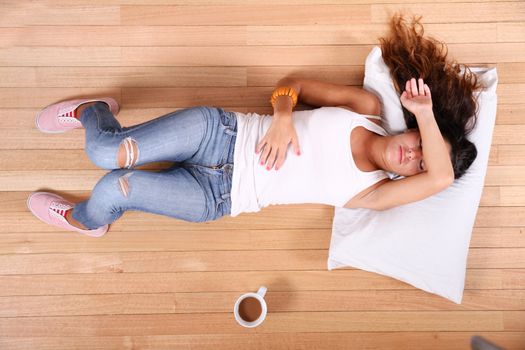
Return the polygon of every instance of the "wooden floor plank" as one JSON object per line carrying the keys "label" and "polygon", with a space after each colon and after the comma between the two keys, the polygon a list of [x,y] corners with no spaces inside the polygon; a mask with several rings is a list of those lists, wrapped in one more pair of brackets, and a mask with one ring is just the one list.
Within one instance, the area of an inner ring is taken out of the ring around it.
{"label": "wooden floor plank", "polygon": [[[50,350],[68,350],[72,348],[95,350],[131,347],[165,350],[188,347],[195,350],[214,350],[220,348],[226,350],[235,350],[242,348],[247,350],[264,349],[286,350],[296,347],[303,349],[315,349],[319,350],[346,349],[350,343],[355,347],[386,350],[409,349],[442,350],[465,350],[474,334],[470,332],[355,332],[309,333],[274,333],[260,334],[247,329],[243,334],[226,334],[222,335],[212,334],[178,335],[124,336],[70,337],[20,337],[8,339],[0,339],[0,344],[3,349],[15,350],[36,348]],[[525,332],[477,332],[478,335],[508,350],[522,350],[525,342]]]}
{"label": "wooden floor plank", "polygon": [[[365,23],[370,22],[370,5],[366,4],[336,5],[326,6],[310,5],[304,2],[302,6],[290,5],[285,3],[278,6],[263,4],[241,6],[237,5],[227,6],[228,5],[217,6],[209,5],[204,7],[200,6],[185,6],[181,7],[175,6],[121,6],[121,25],[193,25],[197,24],[216,25],[286,25],[309,24],[326,24]],[[295,14],[290,17],[290,13]]]}
{"label": "wooden floor plank", "polygon": [[56,3],[51,5],[35,2],[21,2],[7,1],[2,10],[3,14],[0,18],[0,27],[12,27],[30,25],[55,25],[59,23],[73,25],[81,24],[86,25],[118,25],[120,21],[120,7],[116,5],[80,6],[64,6]]}
{"label": "wooden floor plank", "polygon": [[[90,239],[91,237],[79,235],[72,235],[65,231],[59,232],[7,233],[2,233],[3,243],[0,247],[0,254],[41,253],[50,253],[63,251],[72,253],[83,252],[150,251],[190,251],[213,250],[253,250],[254,245],[262,250],[301,249],[322,249],[329,246],[330,238],[329,229],[311,229],[303,229],[259,230],[233,230],[223,233],[219,239],[216,233],[206,229],[194,230],[175,229],[163,231],[123,231],[113,230],[102,239]],[[520,227],[511,232],[504,230],[498,235],[499,230],[485,234],[486,239],[480,240],[484,244],[503,245],[502,241],[508,240],[508,244],[518,245],[521,237],[519,233]],[[525,239],[521,243],[525,248]]]}
{"label": "wooden floor plank", "polygon": [[[24,88],[33,87],[48,88],[52,87],[85,88],[98,88],[105,89],[111,87],[115,88],[130,87],[188,87],[217,86],[221,87],[228,86],[246,86],[247,68],[243,67],[88,67],[0,67],[0,73],[3,78],[0,82],[0,87],[9,87]],[[362,67],[356,66],[351,66],[344,69],[354,75],[362,74]],[[359,84],[358,79],[354,79],[355,84]]]}
{"label": "wooden floor plank", "polygon": [[[129,66],[158,66],[162,67],[173,66],[223,66],[227,67],[238,66],[293,66],[300,65],[305,66],[332,65],[361,65],[374,45],[351,45],[331,46],[235,46],[149,47],[147,51],[142,47],[98,47],[96,51],[88,47],[10,47],[0,50],[0,66]],[[500,62],[505,63],[525,61],[525,43],[503,42],[499,43],[489,43],[449,44],[448,47],[451,57],[463,63],[471,65],[486,64]]]}
{"label": "wooden floor plank", "polygon": [[497,2],[491,3],[445,3],[437,2],[432,4],[416,3],[399,5],[395,4],[390,5],[376,4],[371,4],[371,23],[382,23],[388,20],[391,13],[396,10],[401,10],[409,11],[413,13],[424,14],[425,23],[448,22],[464,22],[466,13],[475,18],[477,22],[491,22],[496,21],[501,22],[522,20],[525,15],[525,3],[501,3]]}
{"label": "wooden floor plank", "polygon": [[[207,272],[151,273],[120,273],[90,274],[38,275],[24,275],[0,276],[0,296],[87,294],[110,294],[186,292],[217,292],[248,291],[263,285],[274,291],[325,290],[415,290],[413,286],[389,277],[366,271],[351,269],[337,269],[330,271],[271,271]],[[525,284],[525,269],[468,269],[466,275],[465,289],[522,289]]]}
{"label": "wooden floor plank", "polygon": [[[378,290],[357,291],[316,291],[268,292],[265,297],[268,307],[268,312],[349,311],[505,311],[523,311],[525,303],[525,290],[466,290],[461,305],[451,303],[446,300],[418,290]],[[232,304],[240,296],[239,292],[203,292],[201,293],[163,293],[141,294],[102,294],[80,295],[34,296],[12,296],[0,297],[0,317],[68,316],[163,314],[198,313],[226,313],[231,311]]]}
{"label": "wooden floor plank", "polygon": [[[347,24],[289,25],[249,25],[243,26],[227,25],[215,26],[211,25],[203,26],[149,26],[145,25],[117,26],[108,25],[104,26],[38,26],[5,28],[0,38],[0,42],[7,46],[27,46],[40,47],[49,46],[70,47],[85,46],[96,47],[113,46],[116,41],[121,47],[132,46],[197,46],[274,45],[334,45],[377,44],[377,38],[385,34],[388,28],[387,23],[345,23]],[[521,42],[525,26],[522,21],[501,23],[494,22],[480,23],[431,23],[425,25],[425,30],[436,39],[450,43]],[[221,36],[214,35],[220,29]],[[81,34],[82,42],[77,41]]]}
{"label": "wooden floor plank", "polygon": [[[402,312],[290,312],[269,314],[265,322],[257,328],[257,333],[302,332],[354,332],[371,331],[375,332],[424,331],[470,331],[474,332],[495,331],[514,331],[523,332],[525,328],[518,322],[514,323],[510,322],[504,324],[503,319],[514,320],[525,317],[525,311],[460,311],[416,312],[412,311]],[[133,317],[125,315],[91,316],[80,316],[62,317],[58,316],[42,317],[0,318],[0,337],[9,334],[30,334],[37,337],[62,336],[113,336],[132,335],[136,336],[151,335],[195,334],[205,333],[210,334],[241,334],[245,331],[238,326],[232,313],[196,314],[159,314],[140,315],[140,323]]]}
{"label": "wooden floor plank", "polygon": [[[119,88],[126,87],[136,88],[145,87],[212,87],[216,86],[225,87],[261,87],[266,86],[273,87],[283,75],[287,75],[289,68],[277,67],[130,67],[0,67],[0,73],[3,78],[0,82],[0,87],[30,88],[35,87],[57,88],[62,87],[75,88],[98,87],[106,88],[111,87]],[[317,66],[307,70],[298,65],[290,76],[301,78],[317,79],[343,85],[361,86],[364,78],[364,65],[340,65],[336,66]],[[483,67],[496,67],[500,84],[525,83],[525,63],[521,62],[511,63],[484,64]]]}
{"label": "wooden floor plank", "polygon": [[[364,75],[364,65],[339,65],[337,66],[317,66],[306,69],[300,66],[294,68],[294,74],[288,74],[289,68],[277,67],[108,67],[0,67],[0,73],[3,78],[0,82],[0,88],[58,88],[62,87],[73,88],[104,88],[112,87],[116,88],[181,87],[274,87],[284,75],[300,78],[317,79],[343,85],[362,86]],[[500,84],[525,83],[525,62],[511,63],[485,64],[482,67],[496,67]],[[511,103],[522,102],[512,100]]]}
{"label": "wooden floor plank", "polygon": [[467,349],[474,335],[478,335],[494,344],[501,346],[508,350],[522,350],[525,342],[525,332],[463,332],[364,332],[298,333],[294,332],[284,333],[260,333],[247,329],[241,334],[208,334],[174,335],[122,336],[68,337],[32,337],[24,336],[0,339],[0,345],[4,349],[14,350],[27,349],[64,350],[77,349],[96,350],[132,347],[139,348],[152,348],[162,350],[171,350],[177,348],[190,348],[196,350],[215,350],[219,348],[226,350],[236,350],[240,348],[248,350],[263,349],[287,350],[293,348],[324,350],[343,349],[348,348],[349,344],[358,348],[380,349],[385,350],[410,349],[441,350],[463,350]]}
{"label": "wooden floor plank", "polygon": [[[238,251],[232,250],[222,251],[180,252],[130,252],[73,254],[69,253],[55,254],[40,254],[0,255],[0,275],[47,274],[62,274],[79,273],[83,274],[104,273],[133,273],[186,272],[249,271],[284,271],[288,270],[307,271],[326,271],[327,249],[318,250],[272,250]],[[516,268],[525,269],[525,248],[471,248],[469,252],[467,268]]]}
{"label": "wooden floor plank", "polygon": [[482,197],[479,206],[525,206],[525,187],[521,186],[484,186]]}
{"label": "wooden floor plank", "polygon": [[[173,229],[153,231],[141,231],[117,230],[112,227],[110,232],[102,239],[95,239],[80,235],[72,235],[67,231],[55,232],[2,233],[3,243],[0,247],[0,254],[15,254],[56,253],[64,252],[75,253],[129,252],[138,251],[152,252],[187,251],[197,252],[202,251],[225,250],[253,250],[254,246],[261,250],[274,250],[327,249],[330,243],[331,229],[290,229],[268,230],[231,230],[223,233],[218,238],[215,231],[206,229],[196,230]],[[470,249],[485,248],[525,247],[524,227],[508,228],[474,228],[471,237]]]}
{"label": "wooden floor plank", "polygon": [[[93,0],[88,3],[96,6],[105,5],[135,5],[133,6],[153,5],[164,6],[162,5],[181,6],[204,6],[209,5],[222,6],[226,6],[230,7],[234,5],[260,5],[260,1],[256,0],[192,0],[190,4],[187,0]],[[380,3],[376,0],[312,0],[307,3],[313,5],[338,5],[361,4],[369,4]],[[57,7],[64,2],[61,0],[41,0],[39,3],[49,6]],[[3,4],[10,7],[20,7],[20,2],[16,0],[3,0]],[[67,5],[76,6],[86,6],[85,2],[81,0],[70,0]],[[519,0],[481,0],[478,2],[503,2],[507,3],[521,1]],[[304,0],[288,0],[286,4],[295,5],[304,5]],[[381,3],[406,3],[406,0],[381,0]],[[264,4],[280,5],[283,3],[278,0],[267,0]],[[446,0],[445,3],[463,3],[467,0]],[[429,0],[418,0],[417,3],[432,3],[435,1]]]}

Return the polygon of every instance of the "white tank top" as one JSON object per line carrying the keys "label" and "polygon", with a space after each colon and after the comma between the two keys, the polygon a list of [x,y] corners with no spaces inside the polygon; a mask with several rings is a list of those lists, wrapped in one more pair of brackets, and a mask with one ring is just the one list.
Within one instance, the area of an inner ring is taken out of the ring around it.
{"label": "white tank top", "polygon": [[272,123],[272,115],[245,114],[237,112],[237,135],[234,152],[234,162],[231,195],[231,216],[236,216],[243,212],[256,212],[269,205],[280,204],[317,203],[342,207],[358,193],[385,178],[389,177],[388,173],[382,170],[364,172],[357,168],[352,156],[350,134],[355,127],[362,126],[371,131],[384,136],[388,135],[384,129],[366,118],[382,119],[376,116],[365,116],[341,107],[323,107],[313,110],[292,112],[292,118],[299,141],[301,155],[295,155],[291,143],[288,147],[285,161],[280,169],[276,171],[274,166],[270,171],[259,163],[260,154],[255,154],[256,145],[266,133]]}

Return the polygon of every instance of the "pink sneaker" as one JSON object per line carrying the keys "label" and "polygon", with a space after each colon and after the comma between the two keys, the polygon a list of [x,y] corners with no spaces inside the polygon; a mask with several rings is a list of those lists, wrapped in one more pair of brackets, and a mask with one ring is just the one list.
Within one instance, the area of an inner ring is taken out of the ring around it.
{"label": "pink sneaker", "polygon": [[58,195],[46,192],[34,192],[29,197],[27,201],[27,205],[29,209],[34,215],[45,223],[65,229],[69,231],[75,231],[93,237],[101,237],[107,232],[109,225],[107,224],[96,229],[86,230],[78,228],[70,224],[64,217],[65,211],[74,207],[73,203],[69,202]]}
{"label": "pink sneaker", "polygon": [[78,99],[65,101],[53,104],[48,106],[39,112],[35,120],[36,127],[41,131],[47,133],[62,133],[71,129],[82,128],[81,122],[74,115],[75,109],[83,103],[98,101],[106,103],[114,115],[117,115],[119,111],[119,105],[113,98],[105,97],[106,98],[84,99]]}

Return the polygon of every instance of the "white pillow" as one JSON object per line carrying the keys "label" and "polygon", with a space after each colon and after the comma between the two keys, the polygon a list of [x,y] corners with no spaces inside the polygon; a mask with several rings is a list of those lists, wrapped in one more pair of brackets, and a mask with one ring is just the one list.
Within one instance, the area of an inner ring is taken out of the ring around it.
{"label": "white pillow", "polygon": [[[407,204],[383,211],[375,211],[367,209],[349,209],[336,207],[334,216],[328,262],[328,270],[348,266],[388,276],[405,282],[415,287],[439,295],[460,305],[463,295],[468,251],[472,231],[484,184],[496,114],[497,99],[496,88],[498,79],[496,68],[470,68],[483,81],[487,89],[480,93],[475,93],[478,99],[478,121],[473,131],[467,138],[476,145],[478,156],[464,175],[444,191],[420,201]],[[367,58],[365,71],[364,88],[377,94],[382,102],[382,115],[385,128],[390,134],[397,134],[406,129],[399,98],[382,57],[380,46],[375,46]]]}

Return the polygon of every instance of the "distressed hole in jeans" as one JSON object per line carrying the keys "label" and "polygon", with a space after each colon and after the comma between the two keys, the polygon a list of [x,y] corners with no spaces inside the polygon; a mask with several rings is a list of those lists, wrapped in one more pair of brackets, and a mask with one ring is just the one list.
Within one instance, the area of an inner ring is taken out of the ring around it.
{"label": "distressed hole in jeans", "polygon": [[139,152],[137,144],[135,140],[130,137],[126,137],[120,144],[118,153],[117,158],[119,168],[130,168],[135,165],[139,157]]}
{"label": "distressed hole in jeans", "polygon": [[121,190],[125,197],[128,197],[129,195],[129,177],[133,174],[130,172],[122,176],[118,179],[120,187]]}

